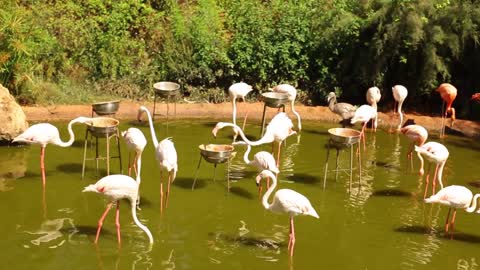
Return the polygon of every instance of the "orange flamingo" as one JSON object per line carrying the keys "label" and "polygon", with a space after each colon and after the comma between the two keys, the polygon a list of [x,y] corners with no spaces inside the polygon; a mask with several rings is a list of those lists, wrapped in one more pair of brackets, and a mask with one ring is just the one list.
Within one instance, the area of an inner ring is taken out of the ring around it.
{"label": "orange flamingo", "polygon": [[443,112],[443,103],[442,105],[442,127],[440,133],[440,137],[443,137],[445,134],[445,120],[449,113],[451,113],[451,123],[450,127],[453,127],[454,122],[456,118],[455,117],[455,110],[452,106],[452,104],[455,99],[457,95],[457,89],[452,85],[448,83],[442,83],[436,90],[436,92],[439,92],[444,103],[446,103],[446,109],[444,115]]}
{"label": "orange flamingo", "polygon": [[480,93],[476,93],[471,96],[471,100],[478,102],[480,102]]}

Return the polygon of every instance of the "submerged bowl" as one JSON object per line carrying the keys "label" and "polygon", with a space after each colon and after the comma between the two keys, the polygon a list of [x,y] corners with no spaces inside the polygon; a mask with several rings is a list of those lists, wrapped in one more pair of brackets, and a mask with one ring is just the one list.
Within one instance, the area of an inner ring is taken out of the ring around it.
{"label": "submerged bowl", "polygon": [[92,104],[92,110],[98,115],[108,115],[115,114],[118,110],[120,101],[116,100],[117,101],[113,101],[101,102]]}
{"label": "submerged bowl", "polygon": [[158,82],[153,85],[154,89],[155,89],[155,93],[161,96],[171,96],[175,95],[179,92],[180,86],[179,84],[172,82],[168,82],[164,81],[162,82]]}
{"label": "submerged bowl", "polygon": [[344,144],[348,145],[358,143],[360,139],[361,132],[360,131],[348,128],[332,128],[328,130],[328,132],[332,140],[337,143]]}
{"label": "submerged bowl", "polygon": [[285,93],[271,92],[265,92],[267,93],[262,93],[263,99],[265,103],[266,106],[270,107],[274,107],[276,108],[288,103],[289,102],[288,97],[289,96]]}
{"label": "submerged bowl", "polygon": [[119,122],[117,119],[106,117],[94,117],[91,122],[86,123],[89,131],[93,134],[92,135],[97,137],[102,136],[106,136],[110,134],[116,133],[118,128]]}
{"label": "submerged bowl", "polygon": [[227,161],[232,155],[234,148],[232,145],[218,144],[206,144],[208,145],[201,144],[199,147],[202,156],[207,162],[212,163],[223,163]]}

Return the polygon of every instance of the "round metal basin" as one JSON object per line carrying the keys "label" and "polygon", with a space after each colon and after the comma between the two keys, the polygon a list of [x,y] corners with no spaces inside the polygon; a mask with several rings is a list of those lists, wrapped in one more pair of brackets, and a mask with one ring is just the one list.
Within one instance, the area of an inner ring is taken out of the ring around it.
{"label": "round metal basin", "polygon": [[265,105],[269,107],[273,107],[277,108],[285,104],[289,103],[288,96],[286,93],[271,92],[267,92],[262,94]]}
{"label": "round metal basin", "polygon": [[354,144],[359,142],[361,132],[360,131],[348,128],[332,128],[327,131],[330,135],[331,140],[332,140],[336,143],[348,145]]}
{"label": "round metal basin", "polygon": [[155,90],[155,93],[163,97],[173,96],[178,94],[179,93],[180,85],[176,83],[172,82],[158,82],[153,85],[153,86]]}
{"label": "round metal basin", "polygon": [[118,127],[119,121],[113,118],[105,117],[94,117],[96,118],[92,118],[92,122],[90,123],[86,123],[89,131],[90,131],[93,136],[98,137],[104,137],[108,135],[116,133]]}
{"label": "round metal basin", "polygon": [[202,156],[207,162],[212,163],[223,163],[227,161],[232,155],[234,148],[232,145],[209,144],[207,145],[201,144],[199,147]]}
{"label": "round metal basin", "polygon": [[108,115],[115,114],[118,110],[120,101],[116,100],[118,101],[113,101],[101,102],[92,104],[92,110],[98,115]]}

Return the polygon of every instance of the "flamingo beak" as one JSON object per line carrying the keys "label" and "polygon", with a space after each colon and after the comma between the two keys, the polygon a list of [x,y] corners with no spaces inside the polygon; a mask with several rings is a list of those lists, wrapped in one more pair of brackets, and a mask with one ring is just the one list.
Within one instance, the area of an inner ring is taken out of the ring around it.
{"label": "flamingo beak", "polygon": [[261,179],[262,179],[261,175],[257,175],[256,180],[255,178],[256,182],[256,185],[259,186],[260,184]]}
{"label": "flamingo beak", "polygon": [[218,130],[219,129],[215,127],[212,131],[212,135],[216,138]]}

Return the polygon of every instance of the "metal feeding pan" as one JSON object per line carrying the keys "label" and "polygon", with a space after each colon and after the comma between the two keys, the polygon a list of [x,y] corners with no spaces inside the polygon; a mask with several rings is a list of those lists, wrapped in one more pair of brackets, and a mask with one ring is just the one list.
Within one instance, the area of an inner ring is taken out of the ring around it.
{"label": "metal feeding pan", "polygon": [[113,101],[101,102],[92,104],[92,110],[98,115],[108,115],[115,114],[118,110],[120,101],[116,100],[117,101]]}
{"label": "metal feeding pan", "polygon": [[286,93],[270,92],[265,92],[267,93],[262,93],[263,99],[265,103],[266,106],[271,107],[277,108],[285,104],[289,103],[288,96]]}
{"label": "metal feeding pan", "polygon": [[353,129],[347,128],[332,128],[327,131],[330,135],[331,140],[332,140],[337,143],[342,144],[349,145],[353,144],[358,143],[360,138],[361,132]]}
{"label": "metal feeding pan", "polygon": [[112,134],[117,132],[117,127],[118,129],[119,122],[117,119],[106,117],[94,117],[96,118],[92,118],[92,122],[90,123],[87,122],[88,129],[92,134],[92,135],[96,137],[105,136],[108,134]]}
{"label": "metal feeding pan", "polygon": [[201,152],[201,155],[207,162],[217,164],[226,162],[232,155],[234,148],[232,145],[212,144],[210,144],[206,145],[202,144],[198,146]]}
{"label": "metal feeding pan", "polygon": [[180,86],[179,84],[172,82],[168,82],[164,81],[162,82],[158,82],[153,85],[154,89],[155,89],[155,93],[162,97],[173,96],[177,94],[179,92]]}

